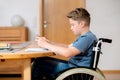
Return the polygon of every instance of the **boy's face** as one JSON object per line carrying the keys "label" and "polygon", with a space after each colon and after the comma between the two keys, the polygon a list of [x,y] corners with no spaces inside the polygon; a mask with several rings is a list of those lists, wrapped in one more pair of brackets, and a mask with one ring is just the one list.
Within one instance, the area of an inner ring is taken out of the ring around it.
{"label": "boy's face", "polygon": [[81,22],[79,22],[70,18],[69,17],[70,26],[71,24],[71,29],[76,36],[77,36],[81,35],[82,27]]}

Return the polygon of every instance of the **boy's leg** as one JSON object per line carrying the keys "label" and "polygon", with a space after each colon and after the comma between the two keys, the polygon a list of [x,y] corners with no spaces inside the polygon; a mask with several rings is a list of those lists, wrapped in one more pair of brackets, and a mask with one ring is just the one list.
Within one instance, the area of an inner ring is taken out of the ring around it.
{"label": "boy's leg", "polygon": [[59,72],[68,68],[69,68],[68,62],[66,61],[56,59],[48,57],[44,57],[42,58],[36,58],[33,63],[32,68],[32,80],[40,80],[40,76],[41,78],[42,74],[45,74],[53,77],[55,74]]}

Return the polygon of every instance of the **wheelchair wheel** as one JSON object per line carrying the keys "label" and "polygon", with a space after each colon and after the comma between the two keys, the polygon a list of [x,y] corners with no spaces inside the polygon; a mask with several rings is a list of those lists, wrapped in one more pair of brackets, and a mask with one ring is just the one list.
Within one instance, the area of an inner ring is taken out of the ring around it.
{"label": "wheelchair wheel", "polygon": [[95,71],[90,69],[84,68],[72,68],[74,69],[70,69],[64,72],[58,76],[55,80],[106,80],[105,77],[99,69],[98,69]]}

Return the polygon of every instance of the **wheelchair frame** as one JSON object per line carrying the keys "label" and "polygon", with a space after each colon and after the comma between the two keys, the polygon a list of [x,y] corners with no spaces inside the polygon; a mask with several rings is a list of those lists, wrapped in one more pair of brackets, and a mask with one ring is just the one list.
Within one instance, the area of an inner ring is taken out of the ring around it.
{"label": "wheelchair frame", "polygon": [[[111,43],[112,43],[112,40],[110,39],[103,38],[99,38],[97,42],[96,41],[93,47],[93,50],[94,54],[92,58],[91,65],[91,67],[89,68],[80,67],[74,68],[69,69],[65,71],[58,76],[57,76],[55,80],[65,80],[63,79],[67,80],[65,78],[70,76],[71,75],[78,74],[82,74],[80,73],[85,74],[91,75],[96,78],[98,79],[96,80],[106,80],[105,76],[104,75],[100,69],[98,68],[97,67],[99,61],[99,57],[102,52],[101,53],[101,48],[102,42]],[[90,80],[93,80],[93,78],[89,79]],[[72,80],[77,80],[75,79],[69,79]],[[88,79],[81,79],[84,80],[88,80]],[[81,80],[80,78],[79,80]]]}

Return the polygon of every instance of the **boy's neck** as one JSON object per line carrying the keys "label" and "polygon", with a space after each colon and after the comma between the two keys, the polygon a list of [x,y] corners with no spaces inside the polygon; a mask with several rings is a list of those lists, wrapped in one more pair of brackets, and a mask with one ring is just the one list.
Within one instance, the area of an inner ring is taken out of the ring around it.
{"label": "boy's neck", "polygon": [[85,35],[88,31],[89,33],[89,27],[84,27],[81,32],[81,35]]}

